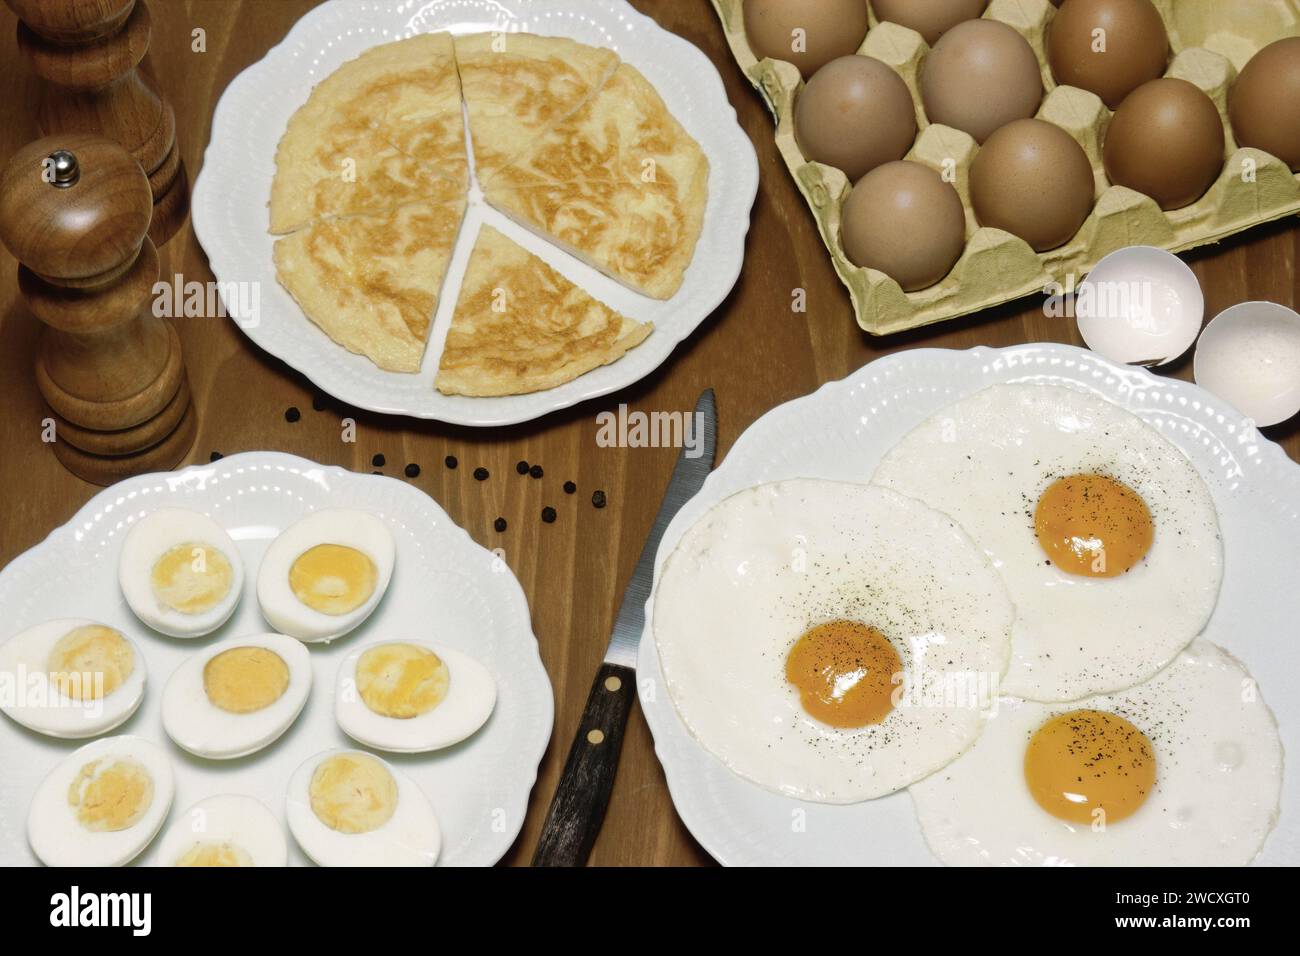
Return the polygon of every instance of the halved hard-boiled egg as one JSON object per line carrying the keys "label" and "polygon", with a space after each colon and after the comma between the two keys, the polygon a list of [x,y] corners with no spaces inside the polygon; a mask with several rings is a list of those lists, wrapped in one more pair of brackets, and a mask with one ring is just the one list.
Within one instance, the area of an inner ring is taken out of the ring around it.
{"label": "halved hard-boiled egg", "polygon": [[327,866],[429,866],[435,863],[441,847],[440,827],[429,799],[409,777],[371,754],[352,750],[334,750],[316,755],[301,765],[291,777],[287,798],[288,827],[305,853],[316,863]]}
{"label": "halved hard-boiled egg", "polygon": [[132,527],[126,537],[119,560],[119,585],[128,604],[141,621],[155,630],[173,637],[192,638],[212,633],[229,619],[241,598],[244,576],[243,565],[233,540],[215,521],[200,513],[184,509],[164,508],[146,515]]}
{"label": "halved hard-boiled egg", "polygon": [[277,634],[261,634],[227,640],[204,649],[181,664],[169,679],[163,692],[162,717],[165,731],[179,746],[195,755],[215,759],[229,759],[257,752],[279,738],[300,714],[307,701],[313,679],[309,652],[298,640]]}
{"label": "halved hard-boiled egg", "polygon": [[266,806],[253,797],[234,794],[220,794],[197,802],[176,820],[162,837],[158,854],[160,865],[179,867],[232,867],[251,866],[274,867],[287,865],[287,844],[282,825]]}
{"label": "halved hard-boiled egg", "polygon": [[352,631],[374,611],[389,584],[395,559],[395,546],[392,533],[384,522],[370,513],[356,510],[330,509],[312,513],[282,532],[266,552],[258,574],[258,595],[264,617],[276,630],[307,642],[326,641]]}
{"label": "halved hard-boiled egg", "polygon": [[28,813],[28,838],[34,853],[49,866],[122,866],[137,856],[157,834],[170,808],[174,792],[173,771],[163,749],[138,736],[125,735],[95,740],[65,757],[38,786]]}
{"label": "halved hard-boiled egg", "polygon": [[60,738],[86,738],[112,729],[128,720],[143,700],[146,677],[145,660],[131,640],[115,629],[87,619],[56,619],[29,628],[0,645],[0,671],[14,691],[0,699],[0,708],[17,722],[37,732]]}
{"label": "halved hard-boiled egg", "polygon": [[339,667],[335,696],[336,718],[341,729],[356,741],[382,750],[410,753],[429,751],[451,746],[471,736],[488,720],[496,701],[496,683],[485,667],[469,656],[451,648],[414,641],[394,641],[359,648],[350,653]]}

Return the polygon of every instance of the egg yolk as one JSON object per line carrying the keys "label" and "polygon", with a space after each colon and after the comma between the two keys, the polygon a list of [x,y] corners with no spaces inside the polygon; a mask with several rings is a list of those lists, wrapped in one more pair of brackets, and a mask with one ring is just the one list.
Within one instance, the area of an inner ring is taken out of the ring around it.
{"label": "egg yolk", "polygon": [[144,766],[130,758],[121,758],[102,768],[102,761],[97,760],[84,765],[69,787],[68,802],[75,811],[77,819],[84,828],[92,832],[119,831],[135,825],[147,811],[153,799],[153,784],[151,776]]}
{"label": "egg yolk", "polygon": [[288,687],[290,677],[288,667],[283,659],[273,651],[259,647],[236,647],[217,654],[205,664],[203,674],[204,690],[213,705],[227,712],[242,714],[261,710],[278,700]]}
{"label": "egg yolk", "polygon": [[1152,791],[1156,778],[1156,762],[1151,741],[1134,724],[1116,714],[1083,708],[1053,717],[1035,732],[1025,751],[1024,776],[1034,800],[1047,812],[1064,821],[1089,825],[1099,821],[1103,824],[1117,823],[1137,811]]}
{"label": "egg yolk", "polygon": [[396,808],[397,786],[395,778],[379,760],[368,755],[354,753],[333,756],[322,762],[313,773],[309,788],[310,805],[316,816],[331,829],[348,834],[359,834],[377,829],[391,818]]}
{"label": "egg yolk", "polygon": [[373,593],[376,587],[377,571],[372,560],[362,552],[346,546],[333,544],[322,544],[310,548],[296,559],[289,572],[290,587],[301,602],[311,608],[324,614],[337,616],[351,612],[365,603]]}
{"label": "egg yolk", "polygon": [[362,700],[371,711],[391,718],[411,718],[428,712],[442,702],[448,691],[451,674],[442,659],[428,649],[407,643],[394,643],[376,646],[365,651],[358,660],[356,670],[357,689]]}
{"label": "egg yolk", "polygon": [[252,858],[242,847],[230,842],[207,841],[195,844],[178,859],[174,865],[178,867],[250,867],[254,865]]}
{"label": "egg yolk", "polygon": [[161,605],[184,614],[199,614],[210,610],[224,600],[231,590],[233,574],[230,562],[222,552],[209,546],[191,542],[175,546],[162,555],[153,566],[150,577],[153,594]]}
{"label": "egg yolk", "polygon": [[1148,507],[1139,495],[1125,484],[1103,475],[1079,474],[1057,479],[1044,491],[1037,504],[1034,519],[1037,538],[1050,560],[1064,572],[1089,577],[1115,577],[1128,571],[1146,556],[1153,542],[1153,521]]}
{"label": "egg yolk", "polygon": [[811,717],[835,727],[853,728],[881,722],[893,708],[892,696],[901,667],[899,655],[887,637],[878,630],[855,621],[837,620],[811,628],[795,644],[786,659],[785,676],[799,691],[802,706]]}
{"label": "egg yolk", "polygon": [[101,699],[116,690],[131,674],[134,668],[134,652],[131,646],[119,632],[101,625],[89,625],[72,629],[53,646],[47,661],[51,682],[62,695],[74,700]]}

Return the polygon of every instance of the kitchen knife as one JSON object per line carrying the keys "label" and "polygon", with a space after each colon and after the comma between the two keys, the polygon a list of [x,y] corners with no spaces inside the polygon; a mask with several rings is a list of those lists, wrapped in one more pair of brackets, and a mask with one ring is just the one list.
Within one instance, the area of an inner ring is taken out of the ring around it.
{"label": "kitchen knife", "polygon": [[684,447],[678,457],[665,496],[623,596],[606,654],[594,681],[532,860],[532,866],[584,866],[603,822],[618,765],[625,726],[633,704],[637,653],[645,622],[644,609],[651,590],[656,554],[665,530],[682,505],[696,494],[713,466],[716,442],[716,410],[713,389],[706,389],[696,401],[694,423],[698,454],[691,458],[692,449]]}

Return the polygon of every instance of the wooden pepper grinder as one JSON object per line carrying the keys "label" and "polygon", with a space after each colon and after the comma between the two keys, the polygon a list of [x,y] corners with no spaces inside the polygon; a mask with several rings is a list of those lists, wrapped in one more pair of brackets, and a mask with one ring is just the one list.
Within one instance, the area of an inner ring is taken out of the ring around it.
{"label": "wooden pepper grinder", "polygon": [[188,178],[176,144],[174,111],[155,88],[146,70],[151,31],[150,10],[143,0],[5,0],[19,18],[18,43],[35,73],[47,82],[37,113],[41,134],[83,132],[100,134],[123,145],[148,175],[154,209],[149,235],[157,247],[167,242],[185,220],[189,206]]}
{"label": "wooden pepper grinder", "polygon": [[117,142],[85,133],[45,137],[19,150],[0,173],[0,238],[19,261],[19,288],[31,312],[46,325],[37,349],[36,383],[54,415],[54,454],[69,470],[88,481],[104,485],[133,474],[171,468],[185,456],[195,436],[195,420],[178,336],[170,322],[153,314],[151,303],[160,268],[156,248],[147,235],[153,211],[149,181],[136,161]]}

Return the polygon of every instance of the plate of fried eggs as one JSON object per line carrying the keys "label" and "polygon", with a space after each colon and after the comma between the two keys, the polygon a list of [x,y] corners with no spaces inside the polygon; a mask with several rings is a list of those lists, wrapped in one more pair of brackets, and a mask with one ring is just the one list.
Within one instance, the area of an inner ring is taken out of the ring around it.
{"label": "plate of fried eggs", "polygon": [[721,863],[736,865],[1197,865],[1294,864],[1300,860],[1300,787],[1283,770],[1285,746],[1299,747],[1300,705],[1285,683],[1300,667],[1300,596],[1292,584],[1300,548],[1300,469],[1240,414],[1195,386],[1113,363],[1071,346],[1040,344],[1001,349],[911,350],[878,360],[844,380],[774,409],[747,430],[696,496],[681,509],[662,539],[638,662],[640,700],[679,815],[701,844]]}
{"label": "plate of fried eggs", "polygon": [[507,851],[519,831],[552,724],[553,701],[522,590],[504,561],[472,541],[429,497],[409,484],[267,452],[236,455],[176,472],[128,479],[98,494],[67,524],[0,572],[0,601],[8,612],[0,637],[0,740],[7,767],[0,779],[0,865],[103,866],[139,863],[168,866],[393,865],[490,865]]}

